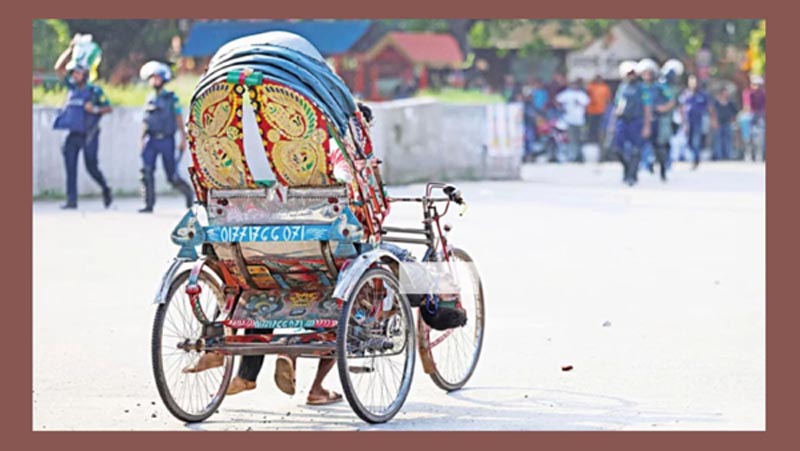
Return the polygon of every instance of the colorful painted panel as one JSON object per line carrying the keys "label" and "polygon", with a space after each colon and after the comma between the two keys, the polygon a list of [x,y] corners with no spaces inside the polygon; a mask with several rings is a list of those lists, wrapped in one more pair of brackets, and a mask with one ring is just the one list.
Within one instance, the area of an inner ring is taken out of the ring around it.
{"label": "colorful painted panel", "polygon": [[331,164],[328,158],[329,139],[326,118],[307,98],[285,86],[266,80],[262,84],[250,87],[250,97],[260,131],[263,144],[273,171],[280,183],[287,186],[313,186],[334,184]]}
{"label": "colorful painted panel", "polygon": [[248,328],[254,327],[263,328],[287,328],[296,327],[319,328],[335,326],[338,319],[340,310],[336,300],[330,297],[331,289],[317,291],[297,290],[245,291],[240,298],[230,324],[235,327]]}
{"label": "colorful painted panel", "polygon": [[243,86],[222,82],[212,85],[193,101],[189,120],[189,140],[194,165],[201,183],[208,189],[255,188],[255,183],[243,155],[242,104]]}

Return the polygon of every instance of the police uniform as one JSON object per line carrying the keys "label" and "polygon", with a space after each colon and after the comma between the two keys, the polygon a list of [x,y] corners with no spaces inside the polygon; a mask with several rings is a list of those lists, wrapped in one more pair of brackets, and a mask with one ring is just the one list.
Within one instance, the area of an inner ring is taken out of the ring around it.
{"label": "police uniform", "polygon": [[650,141],[655,151],[655,155],[660,167],[660,175],[662,180],[666,180],[666,172],[669,165],[669,142],[672,135],[673,128],[672,123],[672,109],[665,112],[660,112],[655,109],[669,103],[674,99],[675,95],[671,86],[666,81],[660,81],[649,85],[653,109],[651,134]]}
{"label": "police uniform", "polygon": [[144,121],[145,133],[145,141],[142,153],[143,166],[142,171],[142,184],[145,203],[145,211],[151,211],[155,202],[155,186],[154,175],[157,159],[160,154],[168,182],[185,196],[187,208],[191,207],[193,199],[193,190],[177,173],[175,153],[175,140],[174,136],[177,129],[177,116],[182,114],[178,98],[174,93],[165,89],[160,89],[150,95],[146,101]]}
{"label": "police uniform", "polygon": [[617,115],[612,145],[619,154],[623,164],[624,180],[631,185],[636,182],[638,169],[641,153],[645,140],[642,136],[645,116],[645,108],[651,106],[651,97],[649,91],[640,80],[621,84],[615,97],[615,111]]}
{"label": "police uniform", "polygon": [[706,114],[710,104],[711,100],[707,92],[698,86],[694,91],[690,91],[686,96],[685,101],[687,110],[688,128],[688,140],[689,146],[693,153],[695,167],[699,166],[701,149],[703,145],[703,119]]}
{"label": "police uniform", "polygon": [[54,129],[69,130],[62,148],[66,172],[66,182],[67,208],[74,208],[77,204],[77,165],[79,153],[83,148],[85,167],[89,174],[102,189],[105,207],[111,204],[111,190],[98,166],[98,153],[99,123],[102,115],[98,113],[93,113],[85,111],[85,104],[90,103],[96,107],[106,107],[110,104],[101,87],[90,83],[76,84],[71,79],[71,75],[67,75],[64,82],[68,90],[67,100],[64,106],[60,111],[53,125]]}

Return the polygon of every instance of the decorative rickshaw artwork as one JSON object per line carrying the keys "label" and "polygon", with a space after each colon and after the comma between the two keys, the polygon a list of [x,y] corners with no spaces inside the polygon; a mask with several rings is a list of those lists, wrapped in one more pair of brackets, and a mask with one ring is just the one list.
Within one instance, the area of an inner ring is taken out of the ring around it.
{"label": "decorative rickshaw artwork", "polygon": [[243,155],[242,98],[244,87],[223,82],[212,85],[193,101],[188,125],[189,133],[189,141],[195,168],[199,169],[198,175],[202,184],[208,189],[243,188],[254,188],[255,184]]}
{"label": "decorative rickshaw artwork", "polygon": [[[457,297],[454,308],[443,308],[451,300],[435,292],[413,297],[400,286],[401,264],[418,264],[407,250],[383,242],[419,244],[427,248],[419,262],[472,262],[467,253],[453,246],[439,223],[452,204],[466,206],[460,192],[452,185],[429,182],[422,197],[389,198],[385,191],[367,125],[359,107],[339,77],[322,60],[308,55],[310,44],[297,35],[265,33],[226,45],[204,74],[193,100],[188,124],[193,163],[191,175],[199,201],[176,226],[171,239],[181,248],[163,277],[156,297],[157,309],[152,338],[155,384],[168,411],[187,423],[203,421],[219,409],[232,378],[235,356],[281,354],[335,359],[344,395],[357,416],[370,423],[383,423],[397,415],[409,392],[418,351],[425,371],[437,386],[449,392],[461,388],[471,378],[480,354],[484,330],[483,295],[477,270],[468,275],[474,295]],[[243,101],[250,101],[266,156],[278,183],[254,182],[243,148]],[[422,206],[421,228],[383,226],[392,202],[413,202]],[[216,355],[224,356],[216,366],[198,369],[199,360]],[[281,334],[255,330],[241,336],[233,329],[293,329]]]}
{"label": "decorative rickshaw artwork", "polygon": [[332,308],[329,301],[330,295],[330,289],[323,291],[298,290],[245,291],[241,296],[238,307],[229,323],[232,327],[243,328],[330,328],[336,325],[339,313],[338,308]]}
{"label": "decorative rickshaw artwork", "polygon": [[299,93],[284,86],[265,80],[262,84],[250,87],[249,92],[264,147],[276,178],[285,186],[306,186],[329,185],[335,183],[328,155],[329,140],[325,118],[311,102]]}

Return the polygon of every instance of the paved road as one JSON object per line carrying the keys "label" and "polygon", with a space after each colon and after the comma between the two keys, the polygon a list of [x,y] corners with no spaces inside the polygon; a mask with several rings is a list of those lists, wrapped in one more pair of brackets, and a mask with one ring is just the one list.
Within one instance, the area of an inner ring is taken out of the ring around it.
{"label": "paved road", "polygon": [[[82,200],[80,212],[60,212],[55,202],[34,203],[34,332],[33,429],[146,430],[155,429],[257,430],[402,429],[558,430],[765,429],[765,169],[762,164],[704,164],[697,172],[678,164],[668,185],[645,173],[637,188],[623,187],[617,165],[526,166],[523,181],[464,183],[462,189],[471,206],[465,218],[454,220],[453,239],[472,253],[483,276],[487,300],[487,336],[480,366],[466,389],[449,395],[438,390],[418,366],[410,397],[399,415],[387,425],[369,426],[357,419],[346,404],[314,409],[303,404],[316,362],[301,359],[298,372],[298,395],[286,397],[272,385],[272,361],[268,358],[257,390],[226,399],[217,415],[199,425],[187,426],[171,417],[158,399],[150,367],[150,330],[155,309],[151,301],[159,276],[175,251],[168,234],[183,212],[178,198],[160,198],[153,216],[137,215],[138,199],[119,200],[111,211],[102,211],[98,200]],[[417,219],[417,210],[395,209],[391,222],[411,226]],[[421,192],[420,186],[390,189],[396,195]],[[334,371],[328,385],[340,389]],[[573,371],[562,372],[562,365],[573,365]]]}

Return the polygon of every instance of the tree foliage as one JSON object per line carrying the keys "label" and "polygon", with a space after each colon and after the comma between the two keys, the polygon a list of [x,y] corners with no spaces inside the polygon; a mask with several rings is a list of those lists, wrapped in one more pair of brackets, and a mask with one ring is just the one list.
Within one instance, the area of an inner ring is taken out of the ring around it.
{"label": "tree foliage", "polygon": [[118,65],[132,59],[136,62],[151,59],[166,60],[172,37],[180,34],[178,20],[170,19],[138,19],[122,20],[70,19],[65,21],[73,33],[89,33],[93,35],[94,41],[99,43],[103,52],[103,60],[101,64],[101,77],[106,78]]}
{"label": "tree foliage", "polygon": [[[760,21],[752,19],[635,19],[638,25],[657,40],[664,47],[678,55],[692,57],[700,48],[708,48],[716,56],[721,56],[728,45],[746,49],[749,43],[751,31],[758,29]],[[453,33],[460,43],[465,42],[471,47],[487,47],[491,42],[508,37],[515,29],[523,25],[532,26],[534,30],[556,23],[559,34],[570,35],[578,27],[583,28],[591,38],[601,36],[616,23],[616,19],[488,19],[484,20],[444,19],[410,19],[385,21],[389,27],[411,31],[445,31]],[[533,33],[530,41],[521,43],[521,51],[529,53],[547,51],[546,44]],[[468,25],[461,36],[453,32],[466,23]]]}
{"label": "tree foliage", "polygon": [[64,21],[56,19],[34,19],[32,28],[33,34],[33,71],[46,71],[50,70],[60,54],[68,45],[71,38],[68,25]]}

